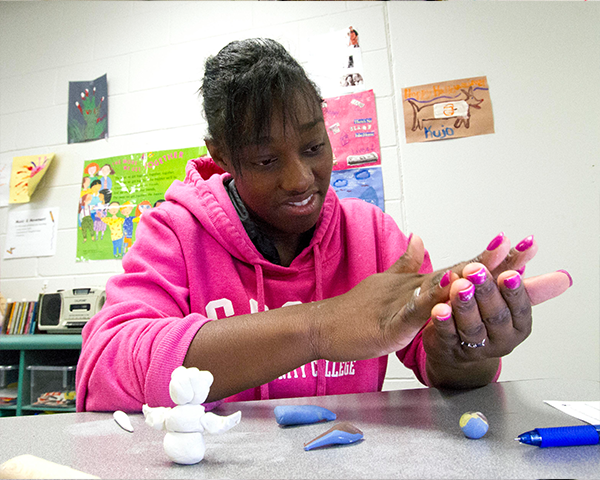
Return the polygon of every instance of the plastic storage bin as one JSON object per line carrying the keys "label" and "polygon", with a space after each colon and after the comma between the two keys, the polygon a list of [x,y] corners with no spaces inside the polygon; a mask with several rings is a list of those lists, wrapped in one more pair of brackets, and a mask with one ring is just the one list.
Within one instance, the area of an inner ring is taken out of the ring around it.
{"label": "plastic storage bin", "polygon": [[31,405],[37,407],[62,408],[73,408],[75,405],[75,366],[35,366],[31,365],[26,368],[30,371],[31,379]]}
{"label": "plastic storage bin", "polygon": [[0,365],[0,389],[6,387],[10,384],[18,381],[18,375],[19,365]]}

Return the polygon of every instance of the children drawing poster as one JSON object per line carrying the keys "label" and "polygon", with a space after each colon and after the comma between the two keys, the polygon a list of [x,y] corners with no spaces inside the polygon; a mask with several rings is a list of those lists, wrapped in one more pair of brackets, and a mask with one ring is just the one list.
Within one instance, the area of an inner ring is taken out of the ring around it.
{"label": "children drawing poster", "polygon": [[107,74],[92,81],[74,82],[69,82],[68,125],[68,144],[90,141],[108,137],[108,101]]}
{"label": "children drawing poster", "polygon": [[98,260],[121,258],[135,242],[137,226],[143,213],[147,210],[158,207],[164,200],[165,192],[174,180],[183,180],[185,176],[185,167],[188,160],[208,154],[205,146],[197,147],[131,154],[88,161],[84,162],[81,190],[78,203],[77,220],[77,261]]}
{"label": "children drawing poster", "polygon": [[324,119],[333,151],[334,159],[333,170],[377,165],[381,164],[379,137],[375,101],[375,96],[372,90],[325,99],[323,106]]}
{"label": "children drawing poster", "polygon": [[44,154],[18,157],[14,157],[13,160],[10,181],[9,203],[14,204],[29,202],[40,181],[43,177],[50,165],[54,157],[54,153]]}
{"label": "children drawing poster", "polygon": [[403,108],[407,143],[422,142],[487,134],[494,133],[494,122],[487,78],[483,76],[412,87],[403,89]]}
{"label": "children drawing poster", "polygon": [[381,167],[369,167],[367,168],[357,168],[333,171],[330,183],[340,199],[349,198],[357,198],[368,202],[379,207],[384,212],[384,201],[383,184]]}
{"label": "children drawing poster", "polygon": [[3,259],[30,257],[51,256],[55,254],[56,248],[58,217],[59,211],[58,207],[35,210],[13,210],[9,211],[7,234],[5,250],[3,255]]}

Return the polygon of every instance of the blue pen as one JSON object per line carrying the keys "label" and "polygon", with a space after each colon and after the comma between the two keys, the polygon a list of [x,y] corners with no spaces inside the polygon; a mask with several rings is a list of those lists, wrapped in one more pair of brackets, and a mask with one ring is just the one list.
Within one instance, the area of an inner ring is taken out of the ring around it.
{"label": "blue pen", "polygon": [[570,446],[595,445],[600,444],[600,425],[582,425],[578,426],[561,427],[547,428],[539,428],[523,433],[514,439],[524,444],[536,446],[543,448],[547,447]]}

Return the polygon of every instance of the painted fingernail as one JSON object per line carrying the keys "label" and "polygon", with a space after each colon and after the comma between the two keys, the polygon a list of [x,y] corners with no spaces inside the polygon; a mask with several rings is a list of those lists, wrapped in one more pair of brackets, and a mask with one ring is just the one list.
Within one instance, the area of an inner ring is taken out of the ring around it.
{"label": "painted fingernail", "polygon": [[467,275],[467,279],[473,283],[473,284],[480,285],[484,283],[487,277],[487,275],[484,267],[481,268],[481,269],[471,274]]}
{"label": "painted fingernail", "polygon": [[557,271],[563,273],[568,276],[570,283],[569,287],[571,287],[573,284],[573,280],[571,276],[566,270],[562,269]]}
{"label": "painted fingernail", "polygon": [[452,316],[452,314],[451,312],[446,315],[436,316],[437,320],[442,321],[442,322],[445,321],[449,320]]}
{"label": "painted fingernail", "polygon": [[532,246],[534,238],[532,234],[521,241],[520,243],[516,245],[515,249],[520,252],[522,252],[526,250]]}
{"label": "painted fingernail", "polygon": [[525,268],[525,264],[524,266],[518,269],[515,270],[522,276],[524,274]]}
{"label": "painted fingernail", "polygon": [[450,282],[451,271],[449,269],[443,276],[440,281],[439,284],[441,288],[445,288]]}
{"label": "painted fingernail", "polygon": [[466,302],[473,298],[475,290],[475,286],[472,284],[467,288],[458,292],[459,299],[464,302]]}
{"label": "painted fingernail", "polygon": [[504,232],[502,232],[494,238],[489,244],[487,247],[487,251],[492,251],[499,247],[502,242],[504,238]]}
{"label": "painted fingernail", "polygon": [[504,284],[508,289],[513,290],[517,289],[520,286],[521,282],[521,276],[518,274],[516,274],[511,276],[504,279]]}
{"label": "painted fingernail", "polygon": [[410,234],[407,241],[407,246],[410,245],[411,240],[413,236],[413,233],[410,233]]}

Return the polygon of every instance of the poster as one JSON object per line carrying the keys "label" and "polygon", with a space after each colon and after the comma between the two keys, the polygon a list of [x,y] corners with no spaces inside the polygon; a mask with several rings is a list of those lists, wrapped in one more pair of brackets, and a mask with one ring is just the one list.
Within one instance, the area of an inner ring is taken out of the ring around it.
{"label": "poster", "polygon": [[3,259],[30,257],[53,256],[56,251],[57,230],[59,209],[57,207],[37,210],[12,210],[9,212],[6,244]]}
{"label": "poster", "polygon": [[40,181],[43,177],[50,165],[54,157],[54,153],[49,154],[45,154],[17,157],[13,158],[12,168],[10,180],[10,184],[9,203],[13,204],[18,203],[25,203],[29,202]]}
{"label": "poster", "polygon": [[333,170],[377,165],[381,164],[379,137],[375,101],[375,96],[372,90],[325,99],[323,105],[324,120],[332,147],[334,158]]}
{"label": "poster", "polygon": [[487,134],[494,133],[494,122],[487,78],[483,76],[412,87],[403,89],[403,107],[406,137],[407,143],[422,142]]}
{"label": "poster", "polygon": [[385,211],[382,173],[381,167],[367,167],[369,168],[350,169],[333,171],[330,183],[340,199],[349,198],[358,198],[374,205]]}
{"label": "poster", "polygon": [[320,88],[323,96],[335,96],[365,90],[364,71],[358,31],[351,26],[347,28],[333,32],[316,35],[307,39],[308,56],[309,60],[305,68],[309,76]]}
{"label": "poster", "polygon": [[77,261],[98,260],[121,258],[135,242],[137,226],[144,211],[158,206],[164,199],[164,194],[174,180],[183,180],[185,176],[185,167],[189,159],[197,158],[207,154],[206,146],[131,154],[87,161],[84,164],[77,214]]}
{"label": "poster", "polygon": [[103,138],[108,138],[108,101],[107,74],[92,81],[74,82],[69,82],[68,123],[68,144],[95,140]]}

